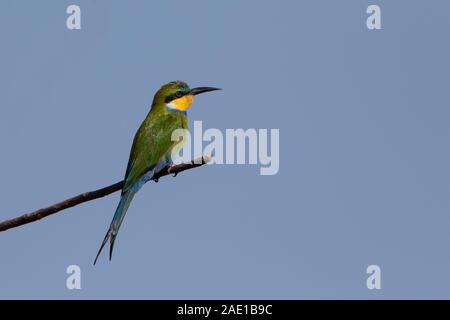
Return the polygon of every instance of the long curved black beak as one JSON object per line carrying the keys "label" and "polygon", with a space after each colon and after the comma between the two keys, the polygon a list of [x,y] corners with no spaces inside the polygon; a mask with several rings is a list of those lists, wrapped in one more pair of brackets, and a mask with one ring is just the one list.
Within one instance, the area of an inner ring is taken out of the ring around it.
{"label": "long curved black beak", "polygon": [[221,90],[220,88],[208,87],[198,87],[190,90],[190,94],[193,95],[197,95],[203,93],[212,91]]}

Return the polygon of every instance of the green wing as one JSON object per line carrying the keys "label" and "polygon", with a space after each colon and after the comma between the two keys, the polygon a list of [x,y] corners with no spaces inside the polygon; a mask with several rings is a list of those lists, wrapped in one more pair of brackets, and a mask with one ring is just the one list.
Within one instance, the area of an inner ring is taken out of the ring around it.
{"label": "green wing", "polygon": [[178,113],[150,113],[141,125],[136,134],[133,143],[125,177],[125,183],[122,192],[125,192],[138,181],[141,176],[153,169],[164,156],[179,142],[171,140],[172,132],[177,129],[182,128],[187,128],[187,121],[186,117]]}

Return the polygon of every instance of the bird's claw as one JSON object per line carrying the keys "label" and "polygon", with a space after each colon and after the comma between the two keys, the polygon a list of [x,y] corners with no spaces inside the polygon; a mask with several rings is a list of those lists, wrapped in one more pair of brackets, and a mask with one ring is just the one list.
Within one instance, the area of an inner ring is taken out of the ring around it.
{"label": "bird's claw", "polygon": [[178,174],[178,172],[177,172],[173,174],[172,177],[176,177]]}

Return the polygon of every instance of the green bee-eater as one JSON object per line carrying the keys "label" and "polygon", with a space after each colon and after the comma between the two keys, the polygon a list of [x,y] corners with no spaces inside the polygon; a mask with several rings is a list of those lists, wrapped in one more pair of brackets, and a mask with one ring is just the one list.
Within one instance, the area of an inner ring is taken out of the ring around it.
{"label": "green bee-eater", "polygon": [[121,198],[109,228],[94,261],[94,265],[109,238],[110,241],[110,248],[109,259],[111,260],[114,244],[118,231],[134,196],[145,183],[152,179],[155,174],[167,166],[172,164],[171,154],[173,149],[181,141],[172,141],[172,134],[175,129],[188,129],[187,110],[194,101],[194,96],[202,93],[221,89],[210,87],[201,87],[190,89],[186,83],[179,81],[175,81],[162,86],[155,95],[153,101],[150,111],[135,135],[124,180],[125,182],[121,194]]}

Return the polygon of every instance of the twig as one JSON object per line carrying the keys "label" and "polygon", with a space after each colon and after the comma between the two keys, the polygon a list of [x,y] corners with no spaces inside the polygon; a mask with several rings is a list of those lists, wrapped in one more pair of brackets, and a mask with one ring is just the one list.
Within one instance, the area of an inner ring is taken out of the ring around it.
{"label": "twig", "polygon": [[[124,184],[124,180],[109,186],[93,191],[83,193],[79,195],[68,199],[45,208],[40,209],[36,211],[22,215],[12,219],[0,222],[0,232],[36,221],[48,216],[83,203],[100,198],[121,190]],[[172,166],[164,169],[154,176],[153,180],[157,182],[160,178],[171,174],[176,175],[183,171],[201,166],[210,161],[210,157],[204,155],[204,157],[196,159],[190,162]]]}

